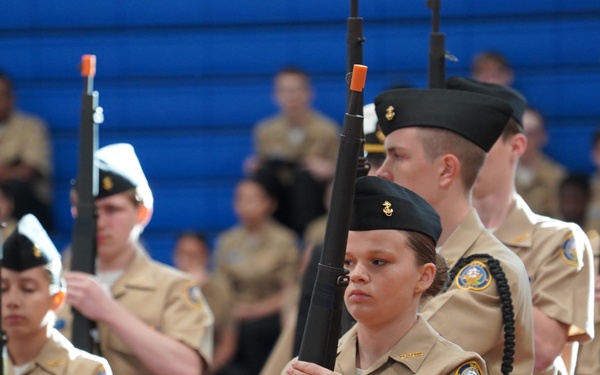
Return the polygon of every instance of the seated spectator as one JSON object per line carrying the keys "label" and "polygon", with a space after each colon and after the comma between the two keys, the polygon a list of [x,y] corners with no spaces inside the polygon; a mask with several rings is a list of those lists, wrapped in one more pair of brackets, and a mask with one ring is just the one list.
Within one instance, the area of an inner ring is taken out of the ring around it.
{"label": "seated spectator", "polygon": [[216,272],[227,279],[233,287],[234,297],[233,315],[238,323],[239,335],[237,351],[232,361],[222,369],[222,374],[240,374],[255,375],[259,373],[279,335],[281,327],[282,315],[290,290],[294,290],[297,283],[298,254],[297,239],[294,232],[278,223],[271,217],[276,205],[273,197],[259,178],[248,178],[239,182],[235,188],[234,209],[239,222],[236,226],[219,235],[215,252],[216,260]]}
{"label": "seated spectator", "polygon": [[6,239],[14,229],[16,227],[17,221],[14,216],[14,200],[12,191],[4,184],[0,183],[0,223],[4,223],[4,227],[2,229],[2,239]]}
{"label": "seated spectator", "polygon": [[548,135],[545,129],[545,124],[543,116],[540,112],[532,108],[527,108],[523,115],[523,125],[527,141],[527,147],[520,159],[516,173],[516,188],[518,192],[533,211],[538,214],[553,217],[558,217],[557,197],[559,184],[566,174],[565,168],[542,151],[548,141]]}
{"label": "seated spectator", "polygon": [[178,235],[173,252],[173,258],[175,267],[189,274],[197,283],[205,297],[213,313],[215,319],[214,328],[214,342],[212,372],[216,373],[231,359],[237,344],[237,333],[232,314],[233,302],[233,292],[227,280],[211,272],[209,268],[210,260],[210,251],[205,236],[199,232],[187,231]]}
{"label": "seated spectator", "polygon": [[482,51],[474,56],[471,65],[471,77],[476,80],[487,83],[502,84],[500,85],[512,86],[514,82],[514,72],[507,58],[502,53],[495,51]]}
{"label": "seated spectator", "polygon": [[11,79],[6,73],[0,72],[0,182],[9,186],[14,194],[14,214],[17,219],[28,213],[33,213],[47,230],[52,230],[51,199],[52,195],[51,188],[52,171],[50,141],[47,126],[44,121],[37,117],[18,111],[15,105],[15,96]]}
{"label": "seated spectator", "polygon": [[302,70],[290,67],[282,69],[275,75],[273,98],[279,109],[279,113],[260,121],[254,128],[255,155],[246,160],[245,165],[246,172],[259,174],[271,185],[279,203],[274,214],[275,218],[301,236],[309,221],[326,212],[322,202],[323,192],[327,183],[333,177],[339,142],[340,126],[311,107],[314,93],[309,76]]}

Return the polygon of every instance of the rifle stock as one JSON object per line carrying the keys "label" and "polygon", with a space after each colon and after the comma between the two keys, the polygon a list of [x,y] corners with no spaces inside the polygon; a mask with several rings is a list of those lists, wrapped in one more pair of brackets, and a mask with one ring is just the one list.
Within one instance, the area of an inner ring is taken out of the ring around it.
{"label": "rifle stock", "polygon": [[344,290],[347,285],[347,271],[343,268],[356,177],[359,152],[359,147],[362,141],[363,117],[358,113],[362,108],[360,100],[365,81],[367,66],[355,64],[353,70],[350,91],[350,97],[342,131],[332,191],[330,209],[327,221],[324,243],[316,278],[299,355],[300,360],[311,362],[333,370],[335,364],[336,350],[341,330],[341,317]]}
{"label": "rifle stock", "polygon": [[[102,122],[102,108],[98,106],[98,92],[93,89],[94,82],[96,57],[92,55],[83,55],[81,69],[84,83],[79,134],[79,147],[78,170],[76,188],[78,198],[77,205],[77,216],[75,220],[72,235],[72,259],[71,270],[85,272],[91,274],[95,273],[96,243],[96,222],[97,216],[94,203],[98,190],[98,170],[94,163],[94,155],[98,147],[98,124]],[[94,346],[94,340],[91,334],[95,328],[95,322],[88,319],[75,309],[73,308],[72,343],[78,348],[92,353]]]}

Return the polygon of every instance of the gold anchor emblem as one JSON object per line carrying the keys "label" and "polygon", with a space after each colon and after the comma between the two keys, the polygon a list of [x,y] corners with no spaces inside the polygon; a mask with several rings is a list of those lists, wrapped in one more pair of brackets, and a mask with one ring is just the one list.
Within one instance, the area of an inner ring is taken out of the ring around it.
{"label": "gold anchor emblem", "polygon": [[33,254],[35,258],[40,258],[41,256],[41,252],[39,248],[38,249],[37,245],[34,245],[33,248]]}
{"label": "gold anchor emblem", "polygon": [[391,203],[388,201],[384,201],[384,202],[382,205],[384,206],[383,210],[382,210],[385,215],[389,217],[392,216],[393,212],[393,209],[391,209]]}
{"label": "gold anchor emblem", "polygon": [[114,184],[111,178],[107,176],[108,177],[103,178],[102,182],[103,188],[104,189],[109,191],[113,189],[114,185]]}
{"label": "gold anchor emblem", "polygon": [[389,121],[393,120],[395,116],[395,111],[394,113],[395,108],[393,106],[389,106],[386,110],[385,118]]}

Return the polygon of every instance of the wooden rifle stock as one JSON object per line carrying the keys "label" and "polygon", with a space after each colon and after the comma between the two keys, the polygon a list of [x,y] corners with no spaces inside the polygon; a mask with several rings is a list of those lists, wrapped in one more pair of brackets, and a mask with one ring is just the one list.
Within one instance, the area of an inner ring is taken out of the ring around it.
{"label": "wooden rifle stock", "polygon": [[[78,170],[76,188],[78,198],[77,205],[77,216],[75,220],[72,235],[72,270],[93,274],[95,273],[96,244],[96,225],[97,215],[94,202],[98,192],[98,170],[94,162],[94,155],[98,147],[98,124],[102,122],[102,108],[98,106],[98,92],[93,89],[95,70],[96,55],[84,55],[82,59],[81,71],[84,78],[84,88],[83,92],[79,134],[79,147]],[[72,342],[77,348],[93,353],[94,343],[93,332],[95,328],[95,322],[88,319],[75,309],[73,309]]]}
{"label": "wooden rifle stock", "polygon": [[332,190],[330,209],[327,221],[324,243],[316,278],[299,355],[300,360],[311,362],[333,370],[335,363],[336,351],[341,329],[341,317],[344,290],[348,283],[347,272],[343,267],[353,199],[360,145],[362,141],[363,119],[362,115],[358,114],[362,107],[360,99],[365,82],[367,67],[363,65],[354,65],[350,88],[351,94],[340,140],[340,144]]}

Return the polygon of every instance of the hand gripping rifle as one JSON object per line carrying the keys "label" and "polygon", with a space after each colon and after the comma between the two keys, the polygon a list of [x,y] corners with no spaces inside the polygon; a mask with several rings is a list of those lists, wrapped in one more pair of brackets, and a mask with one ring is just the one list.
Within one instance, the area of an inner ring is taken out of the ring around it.
{"label": "hand gripping rifle", "polygon": [[[98,106],[98,92],[93,90],[93,86],[96,67],[96,55],[84,55],[82,58],[81,73],[84,78],[84,88],[83,92],[79,134],[79,151],[78,170],[76,188],[78,198],[77,205],[77,216],[75,220],[72,236],[72,270],[93,274],[95,273],[96,244],[96,225],[97,215],[94,202],[98,192],[98,170],[94,162],[94,155],[98,147],[98,124],[103,123],[103,113],[102,108]],[[93,333],[95,328],[95,322],[88,319],[75,309],[73,309],[72,342],[77,348],[93,353],[94,343]]]}
{"label": "hand gripping rifle", "polygon": [[299,354],[300,360],[314,363],[333,370],[335,363],[337,344],[340,336],[343,299],[344,290],[348,283],[347,271],[343,268],[353,199],[360,145],[362,141],[363,117],[359,113],[362,108],[360,101],[362,91],[365,83],[367,66],[356,64],[353,68],[347,112],[344,121],[332,190],[330,209],[327,221],[324,243],[302,341]]}

